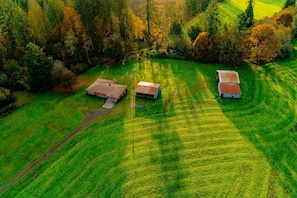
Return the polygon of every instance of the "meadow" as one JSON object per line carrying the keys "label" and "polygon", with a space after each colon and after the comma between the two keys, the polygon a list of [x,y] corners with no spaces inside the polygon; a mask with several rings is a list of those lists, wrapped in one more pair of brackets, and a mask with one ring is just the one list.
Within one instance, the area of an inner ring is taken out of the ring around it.
{"label": "meadow", "polygon": [[[245,0],[229,0],[219,3],[219,13],[222,27],[225,24],[231,24],[235,22],[236,22],[236,17],[243,12],[244,12],[247,7],[249,1]],[[269,17],[280,11],[285,2],[285,0],[254,0],[253,9],[254,7],[254,17],[257,21],[258,20],[262,19],[268,16]],[[185,31],[187,32],[191,26],[194,26],[198,24],[201,27],[203,27],[204,21],[204,14],[202,13],[200,14],[199,14],[185,25]]]}
{"label": "meadow", "polygon": [[[296,142],[297,138],[296,97],[297,86],[296,82],[297,66],[295,58],[264,66],[240,66],[234,67],[223,65],[205,64],[183,61],[156,59],[130,63],[124,66],[102,67],[93,68],[81,78],[89,79],[88,83],[80,90],[72,95],[64,95],[49,93],[40,96],[0,121],[1,140],[1,185],[58,141],[78,125],[83,119],[82,109],[99,109],[103,100],[85,95],[84,88],[98,77],[114,79],[129,86],[128,95],[107,114],[98,118],[91,124],[12,187],[4,193],[2,197],[83,197],[87,196],[112,197],[297,197],[297,191],[297,157]],[[243,94],[243,99],[231,100],[218,98],[215,74],[217,69],[233,69],[239,72]],[[162,84],[161,97],[156,100],[148,100],[134,97],[133,90],[139,80],[158,82]]]}
{"label": "meadow", "polygon": [[[106,67],[102,66],[95,67],[79,77],[81,82],[87,82],[80,90],[72,94],[59,94],[51,92],[41,95],[18,92],[14,94],[19,98],[17,105],[22,107],[0,120],[0,188],[12,178],[76,128],[84,119],[83,111],[99,109],[104,101],[100,99],[86,95],[85,88],[99,77],[113,79],[128,86],[128,93],[123,100],[105,115],[99,117],[4,193],[0,197],[142,197],[297,197],[297,104],[296,100],[297,78],[296,47],[290,59],[262,66],[250,65],[241,65],[233,66],[217,64],[204,64],[187,61],[152,59],[141,62],[131,62],[126,65]],[[220,99],[218,95],[215,74],[217,69],[231,69],[239,72],[243,97],[238,100]],[[134,97],[133,91],[139,80],[162,83],[162,92],[158,100],[148,100]],[[220,4],[220,16],[223,22],[231,21],[246,8],[247,0],[230,0]],[[284,1],[268,0],[257,0],[254,6],[256,20],[271,15],[281,9]],[[197,22],[198,17],[187,26]]]}

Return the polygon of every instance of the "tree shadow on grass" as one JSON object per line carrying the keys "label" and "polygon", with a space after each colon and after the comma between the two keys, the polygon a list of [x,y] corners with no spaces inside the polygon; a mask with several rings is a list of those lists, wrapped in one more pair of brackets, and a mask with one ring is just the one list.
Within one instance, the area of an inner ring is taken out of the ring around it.
{"label": "tree shadow on grass", "polygon": [[164,185],[162,189],[166,195],[166,197],[176,197],[178,192],[183,189],[183,180],[187,174],[186,170],[182,168],[180,160],[180,153],[183,148],[178,132],[174,125],[171,125],[172,119],[177,115],[175,107],[176,97],[177,90],[173,87],[167,86],[172,77],[165,71],[169,70],[168,65],[164,65],[162,61],[161,62],[150,60],[151,71],[152,75],[151,80],[161,84],[162,89],[158,99],[135,98],[135,104],[132,105],[135,109],[135,117],[153,120],[155,125],[154,129],[151,133],[152,140],[158,145],[159,149],[150,151],[150,163],[161,166],[162,172],[161,177]]}
{"label": "tree shadow on grass", "polygon": [[297,165],[296,161],[297,157],[297,127],[295,115],[296,103],[296,87],[291,84],[297,80],[294,71],[289,70],[281,74],[274,70],[272,66],[268,66],[260,71],[253,71],[246,69],[240,70],[242,76],[251,74],[254,78],[241,78],[241,81],[248,86],[243,94],[247,95],[246,99],[236,100],[221,100],[220,102],[223,112],[232,122],[238,129],[242,135],[248,139],[256,148],[264,154],[271,167],[271,172],[269,180],[268,193],[267,197],[275,197],[280,195],[276,193],[276,184],[280,187],[282,196],[297,197],[297,180],[296,175]]}

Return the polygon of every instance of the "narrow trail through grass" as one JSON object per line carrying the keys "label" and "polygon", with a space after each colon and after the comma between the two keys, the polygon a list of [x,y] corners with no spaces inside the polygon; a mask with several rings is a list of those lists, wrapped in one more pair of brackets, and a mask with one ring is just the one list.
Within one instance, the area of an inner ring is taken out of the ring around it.
{"label": "narrow trail through grass", "polygon": [[98,116],[106,114],[108,110],[102,108],[102,109],[95,111],[86,111],[83,113],[87,116],[86,117],[82,123],[74,130],[70,133],[63,139],[54,146],[47,151],[41,156],[37,159],[31,164],[21,171],[8,181],[2,186],[0,186],[0,196],[4,193],[26,175],[36,167],[40,165],[44,160],[50,156],[57,150],[65,144],[78,133],[83,130],[86,126],[96,119]]}

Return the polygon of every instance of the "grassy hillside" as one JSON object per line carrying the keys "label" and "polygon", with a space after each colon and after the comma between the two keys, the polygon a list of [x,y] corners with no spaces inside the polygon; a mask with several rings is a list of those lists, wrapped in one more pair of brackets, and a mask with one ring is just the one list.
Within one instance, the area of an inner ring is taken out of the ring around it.
{"label": "grassy hillside", "polygon": [[[56,197],[83,197],[87,196],[114,197],[281,197],[297,197],[297,165],[295,161],[297,157],[296,143],[297,139],[296,115],[297,65],[294,59],[261,67],[253,66],[244,66],[232,67],[220,65],[208,65],[182,61],[153,59],[142,62],[131,63],[125,66],[92,69],[87,75],[91,80],[100,77],[115,79],[128,85],[129,93],[109,114],[99,118],[92,124],[60,149],[5,193],[3,197],[28,197],[33,196]],[[22,155],[18,156],[16,151],[10,154],[10,161],[4,162],[5,158],[1,158],[1,174],[1,178],[11,177],[22,166],[17,164],[20,156],[32,153],[37,157],[44,149],[61,137],[66,131],[56,137],[52,133],[58,134],[54,127],[48,127],[48,134],[41,130],[34,130],[33,124],[45,127],[54,122],[54,116],[62,116],[60,123],[52,124],[61,129],[66,127],[73,128],[82,120],[81,109],[98,107],[102,100],[85,96],[84,89],[72,96],[61,96],[48,94],[38,98],[1,121],[1,131],[6,131],[6,140],[1,133],[0,145],[11,143],[20,144],[20,138],[14,141],[24,130],[14,132],[12,123],[25,127],[36,135],[26,138],[29,143],[10,148],[23,148]],[[234,69],[238,71],[241,78],[243,98],[239,100],[215,99],[217,92],[214,72],[218,69]],[[133,89],[139,80],[158,82],[162,84],[162,94],[158,100],[139,99],[133,96]],[[25,118],[36,104],[44,108],[34,108],[34,118]],[[23,165],[33,159],[22,159]],[[44,144],[41,151],[37,148]],[[19,120],[22,115],[26,120]]]}
{"label": "grassy hillside", "polygon": [[[219,4],[219,10],[221,22],[223,24],[228,23],[226,24],[234,23],[237,17],[237,15],[241,13],[246,9],[248,0],[227,0]],[[254,0],[254,18],[258,20],[263,18],[267,16],[271,16],[275,13],[279,12],[284,4],[285,0]],[[202,27],[203,25],[203,14],[200,14],[195,18],[190,21],[185,27],[186,32],[191,26],[192,26],[196,24],[201,24]]]}

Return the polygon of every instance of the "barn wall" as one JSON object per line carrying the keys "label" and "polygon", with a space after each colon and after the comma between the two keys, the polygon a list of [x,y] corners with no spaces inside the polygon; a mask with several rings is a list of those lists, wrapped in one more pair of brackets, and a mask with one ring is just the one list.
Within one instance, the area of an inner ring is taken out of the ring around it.
{"label": "barn wall", "polygon": [[158,89],[157,93],[154,95],[154,99],[157,99],[161,90],[161,85]]}
{"label": "barn wall", "polygon": [[241,98],[241,95],[239,94],[223,94],[223,98]]}
{"label": "barn wall", "polygon": [[155,96],[153,95],[144,94],[140,93],[136,93],[136,96],[139,97],[146,98],[155,99]]}

